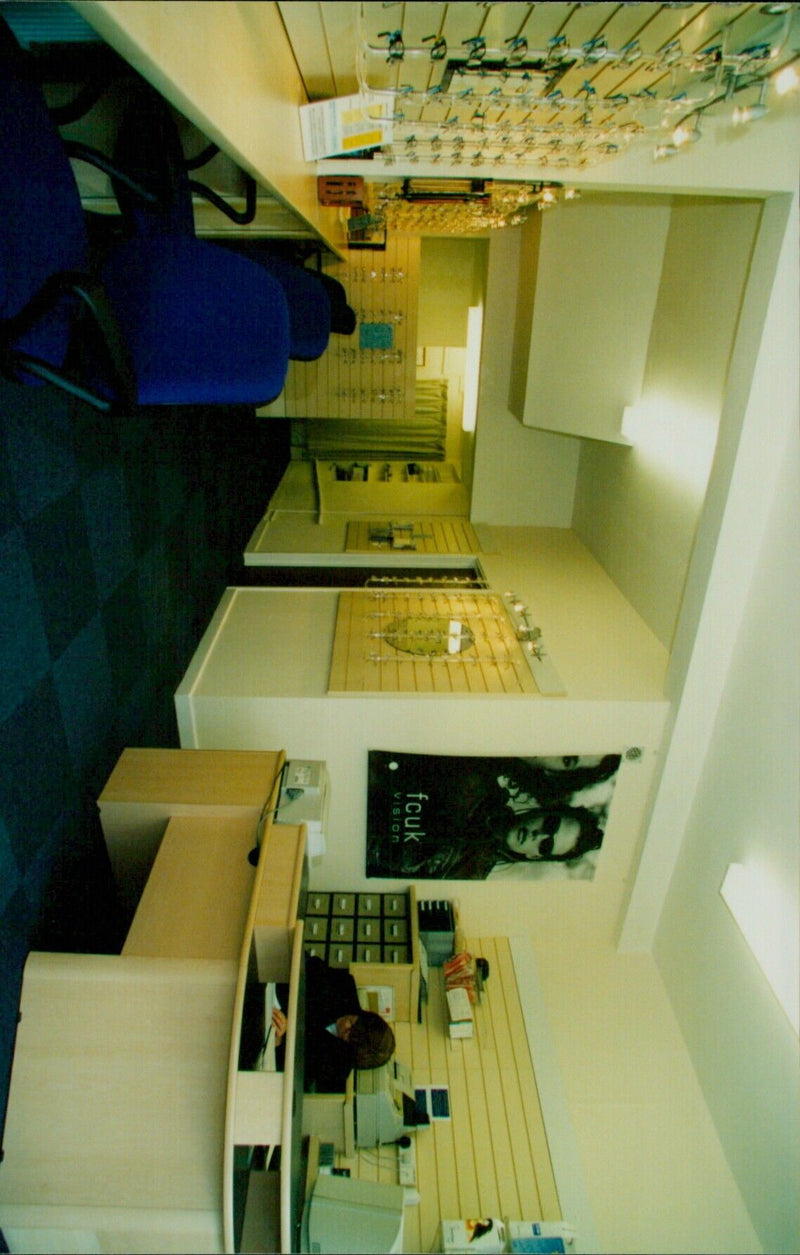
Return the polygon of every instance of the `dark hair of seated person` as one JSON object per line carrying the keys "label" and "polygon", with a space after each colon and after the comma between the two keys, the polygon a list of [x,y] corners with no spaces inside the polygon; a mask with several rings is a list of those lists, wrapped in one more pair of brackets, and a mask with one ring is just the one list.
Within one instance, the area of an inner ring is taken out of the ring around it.
{"label": "dark hair of seated person", "polygon": [[353,1053],[354,1065],[357,1069],[369,1069],[379,1067],[388,1061],[395,1049],[395,1039],[393,1031],[389,1024],[377,1013],[363,1010],[358,1016],[350,1031],[348,1041]]}

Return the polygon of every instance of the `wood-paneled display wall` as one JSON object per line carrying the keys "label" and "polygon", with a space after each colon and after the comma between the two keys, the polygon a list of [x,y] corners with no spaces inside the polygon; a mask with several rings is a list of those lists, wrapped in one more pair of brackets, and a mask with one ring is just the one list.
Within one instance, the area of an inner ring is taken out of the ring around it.
{"label": "wood-paneled display wall", "polygon": [[[344,285],[350,306],[356,311],[358,324],[352,336],[332,335],[325,353],[315,362],[290,362],[284,392],[286,415],[291,418],[356,418],[383,421],[414,418],[415,402],[417,318],[420,245],[419,236],[391,236],[384,251],[350,249],[346,264],[329,256],[323,263],[325,271]],[[361,325],[380,324],[391,326],[391,347],[369,348],[361,346]]]}
{"label": "wood-paneled display wall", "polygon": [[[408,531],[407,547],[409,551],[430,554],[447,554],[470,555],[481,553],[480,542],[471,524],[465,519],[427,518],[401,521],[400,528],[407,525]],[[353,520],[347,523],[345,551],[351,553],[366,553],[397,552],[397,547],[389,537],[393,528],[398,529],[398,523],[387,519],[384,524],[366,520]],[[386,538],[380,540],[381,529]]]}
{"label": "wood-paneled display wall", "polygon": [[[475,1034],[471,1040],[449,1040],[442,968],[430,969],[429,998],[420,1024],[395,1024],[398,1058],[410,1066],[415,1086],[448,1086],[451,1119],[434,1121],[414,1134],[418,1204],[405,1207],[404,1251],[434,1252],[441,1219],[499,1216],[508,1220],[562,1219],[534,1072],[529,1051],[508,938],[485,938],[466,941],[471,954],[487,958],[491,970],[480,1004],[474,1008]],[[349,1168],[352,1176],[394,1184],[398,1181],[397,1151],[394,1146],[358,1150],[353,1158],[337,1155],[336,1165]]]}
{"label": "wood-paneled display wall", "polygon": [[[540,692],[500,597],[472,589],[458,592],[398,590],[340,593],[328,692],[409,692],[535,694]],[[415,647],[417,637],[421,646],[436,637],[450,621],[461,625],[472,641],[460,652],[440,652],[430,657],[418,656]]]}

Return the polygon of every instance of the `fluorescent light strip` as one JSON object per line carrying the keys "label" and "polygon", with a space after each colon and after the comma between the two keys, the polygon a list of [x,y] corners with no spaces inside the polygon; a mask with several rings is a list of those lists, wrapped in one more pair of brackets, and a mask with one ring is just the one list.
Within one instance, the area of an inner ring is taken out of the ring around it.
{"label": "fluorescent light strip", "polygon": [[480,368],[483,315],[483,305],[469,306],[468,313],[466,359],[464,377],[464,392],[462,412],[462,429],[466,432],[474,432],[476,425]]}

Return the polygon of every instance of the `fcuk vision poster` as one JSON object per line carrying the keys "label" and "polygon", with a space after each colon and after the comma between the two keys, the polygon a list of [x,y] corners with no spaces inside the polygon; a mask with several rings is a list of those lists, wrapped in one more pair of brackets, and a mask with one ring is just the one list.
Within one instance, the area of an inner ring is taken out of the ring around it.
{"label": "fcuk vision poster", "polygon": [[509,757],[469,757],[369,751],[366,859],[366,876],[408,879],[496,879],[534,880],[550,878],[592,879],[595,873],[621,759],[621,755],[513,758]]}

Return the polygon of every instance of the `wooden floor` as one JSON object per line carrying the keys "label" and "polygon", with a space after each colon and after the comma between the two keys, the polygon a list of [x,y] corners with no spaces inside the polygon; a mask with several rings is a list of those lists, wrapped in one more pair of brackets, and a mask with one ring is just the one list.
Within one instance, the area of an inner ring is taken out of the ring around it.
{"label": "wooden floor", "polygon": [[[419,1204],[405,1207],[405,1252],[437,1251],[437,1235],[441,1219],[499,1216],[508,1220],[562,1219],[509,947],[506,937],[468,940],[470,953],[487,958],[491,971],[480,1005],[475,1008],[475,1038],[450,1042],[447,1030],[442,968],[431,969],[429,997],[422,1024],[396,1024],[397,1058],[411,1066],[415,1086],[444,1085],[449,1089],[451,1120],[435,1122],[415,1134]],[[353,1159],[337,1156],[337,1165],[350,1168],[352,1176],[389,1183],[398,1181],[397,1152],[393,1145],[359,1152]]]}

